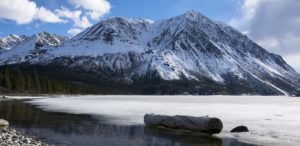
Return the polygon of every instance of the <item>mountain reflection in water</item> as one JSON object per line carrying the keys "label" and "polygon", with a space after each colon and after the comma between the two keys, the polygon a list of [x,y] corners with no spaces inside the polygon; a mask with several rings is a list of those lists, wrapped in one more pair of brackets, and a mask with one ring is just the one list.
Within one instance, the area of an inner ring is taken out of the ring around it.
{"label": "mountain reflection in water", "polygon": [[31,136],[35,136],[46,143],[65,146],[71,145],[80,146],[253,146],[253,145],[242,143],[232,139],[222,139],[206,135],[186,131],[174,130],[150,127],[146,127],[142,125],[127,126],[103,124],[103,123],[107,123],[105,117],[99,118],[100,117],[94,118],[89,115],[81,115],[52,112],[46,112],[36,107],[18,100],[1,102],[0,103],[0,119],[2,118],[6,119],[10,122],[12,127],[20,131],[24,134]]}

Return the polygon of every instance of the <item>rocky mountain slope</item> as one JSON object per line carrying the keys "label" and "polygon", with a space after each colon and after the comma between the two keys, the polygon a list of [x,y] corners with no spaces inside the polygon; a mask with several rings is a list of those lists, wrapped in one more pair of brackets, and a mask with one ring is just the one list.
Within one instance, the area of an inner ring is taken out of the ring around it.
{"label": "rocky mountain slope", "polygon": [[[40,41],[33,40],[25,42],[5,53],[0,54],[0,65],[8,64],[37,65],[41,67],[48,68],[54,66],[58,68],[67,68],[73,72],[86,73],[84,76],[96,84],[103,84],[109,82],[116,84],[125,84],[131,86],[145,86],[151,94],[181,94],[187,92],[191,94],[261,94],[265,95],[276,94],[293,95],[300,91],[300,75],[279,56],[268,52],[244,35],[235,29],[225,24],[211,20],[197,12],[191,11],[182,15],[168,19],[152,22],[145,20],[136,20],[116,17],[105,20],[87,29],[73,38],[64,43],[55,37],[46,37]],[[67,77],[72,81],[84,82],[85,79],[79,80],[75,77]]]}
{"label": "rocky mountain slope", "polygon": [[20,36],[11,34],[11,35],[8,36],[3,38],[0,38],[0,50],[4,50],[5,49],[7,50],[12,48],[18,45],[28,37],[26,36]]}
{"label": "rocky mountain slope", "polygon": [[[39,57],[44,53],[47,52],[44,50],[40,48],[47,47],[55,47],[60,46],[63,42],[67,40],[68,38],[61,36],[53,34],[51,34],[47,32],[42,32],[29,37],[21,37],[15,36],[15,38],[19,38],[20,42],[16,41],[19,39],[15,39],[15,43],[12,48],[4,50],[0,55],[0,61],[2,65],[5,64],[13,64],[23,62],[27,60],[30,60]],[[8,38],[11,36],[7,37]]]}

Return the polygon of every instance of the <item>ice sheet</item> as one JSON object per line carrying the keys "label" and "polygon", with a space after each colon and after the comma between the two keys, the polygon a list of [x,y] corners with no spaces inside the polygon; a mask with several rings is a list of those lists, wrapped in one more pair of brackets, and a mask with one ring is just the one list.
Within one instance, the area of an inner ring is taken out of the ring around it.
{"label": "ice sheet", "polygon": [[[267,145],[300,145],[300,98],[273,96],[187,96],[78,96],[76,97],[68,97],[50,98],[34,99],[29,103],[36,105],[45,110],[50,111],[55,111],[79,114],[87,114],[94,115],[94,117],[101,116],[107,117],[110,123],[121,124],[143,124],[143,114],[150,113],[172,115],[182,115],[203,116],[208,115],[212,117],[217,117],[223,120],[224,128],[222,133],[217,136],[223,137],[235,137],[241,141]],[[228,133],[233,128],[240,125],[247,125],[251,133],[235,134]]]}

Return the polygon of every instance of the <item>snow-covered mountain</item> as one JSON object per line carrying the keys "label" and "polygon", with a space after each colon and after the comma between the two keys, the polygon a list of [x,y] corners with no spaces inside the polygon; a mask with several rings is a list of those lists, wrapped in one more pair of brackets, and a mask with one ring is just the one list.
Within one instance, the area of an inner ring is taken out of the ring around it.
{"label": "snow-covered mountain", "polygon": [[[21,40],[18,44],[9,49],[4,50],[0,55],[0,61],[2,65],[5,64],[13,64],[23,62],[27,60],[30,60],[39,57],[44,53],[47,52],[41,48],[52,47],[56,47],[60,45],[68,39],[67,37],[60,36],[55,34],[51,34],[47,32],[42,32],[29,37],[22,37],[23,38],[25,39]],[[17,36],[14,37],[17,38],[22,38]],[[7,37],[8,38],[11,36]]]}
{"label": "snow-covered mountain", "polygon": [[0,38],[0,50],[6,49],[7,50],[12,48],[18,45],[28,37],[24,35],[20,36],[12,34],[8,36],[3,38]]}
{"label": "snow-covered mountain", "polygon": [[[182,15],[168,19],[154,22],[143,20],[128,19],[120,17],[115,17],[101,22],[87,29],[73,38],[63,43],[51,43],[48,45],[42,45],[37,48],[30,43],[24,43],[19,47],[5,53],[0,54],[0,64],[7,64],[24,63],[43,65],[41,66],[58,65],[63,66],[70,69],[74,68],[91,73],[101,79],[129,84],[135,84],[136,82],[147,81],[159,78],[165,81],[176,81],[192,82],[192,91],[207,90],[214,90],[215,87],[226,93],[237,94],[243,93],[258,94],[294,94],[300,91],[300,75],[279,56],[268,52],[244,35],[232,27],[212,20],[193,10]],[[13,50],[23,50],[22,53]],[[50,39],[55,42],[56,39]]]}

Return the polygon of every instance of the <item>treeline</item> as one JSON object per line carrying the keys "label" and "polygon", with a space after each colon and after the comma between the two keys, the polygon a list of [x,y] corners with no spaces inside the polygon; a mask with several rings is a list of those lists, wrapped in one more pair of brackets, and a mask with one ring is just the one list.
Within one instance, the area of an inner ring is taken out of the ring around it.
{"label": "treeline", "polygon": [[182,80],[170,81],[166,81],[157,76],[153,75],[135,79],[132,84],[123,83],[122,80],[119,80],[117,75],[113,74],[107,74],[100,71],[98,72],[86,71],[80,68],[68,68],[58,65],[46,65],[48,66],[21,64],[23,65],[14,65],[0,66],[0,94],[28,94],[26,95],[35,94],[91,94],[114,95],[139,95],[143,94],[152,95],[160,95],[158,94],[166,95],[183,94],[206,95],[221,94],[219,95],[230,94],[240,94],[241,92],[250,94],[255,93],[245,84],[225,83],[231,86],[230,87],[226,87],[222,84],[217,83],[206,78],[204,78],[200,81],[190,81],[184,78]]}
{"label": "treeline", "polygon": [[94,93],[95,91],[93,88],[87,85],[82,84],[78,83],[74,83],[65,81],[52,79],[33,69],[31,72],[25,72],[27,73],[22,72],[19,68],[15,67],[11,67],[5,66],[0,68],[0,86],[7,91],[14,93],[38,94],[80,94],[78,93],[85,94]]}

